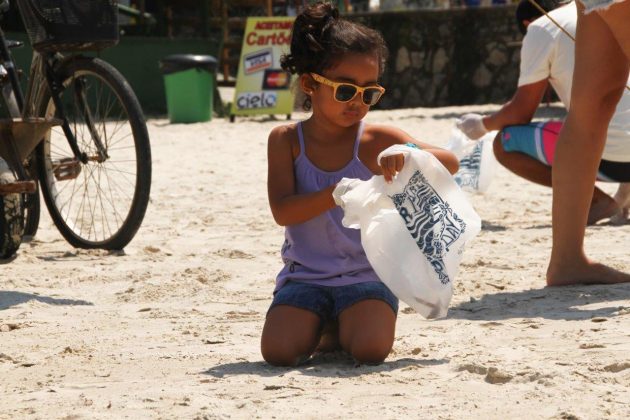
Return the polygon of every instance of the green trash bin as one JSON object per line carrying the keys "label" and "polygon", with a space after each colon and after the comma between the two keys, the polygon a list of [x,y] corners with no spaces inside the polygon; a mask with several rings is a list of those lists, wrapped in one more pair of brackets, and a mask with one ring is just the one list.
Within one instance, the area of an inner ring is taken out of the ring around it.
{"label": "green trash bin", "polygon": [[187,123],[202,122],[211,120],[213,108],[213,97],[217,59],[208,55],[177,54],[168,56],[160,60],[160,68],[164,77],[168,115],[171,123]]}

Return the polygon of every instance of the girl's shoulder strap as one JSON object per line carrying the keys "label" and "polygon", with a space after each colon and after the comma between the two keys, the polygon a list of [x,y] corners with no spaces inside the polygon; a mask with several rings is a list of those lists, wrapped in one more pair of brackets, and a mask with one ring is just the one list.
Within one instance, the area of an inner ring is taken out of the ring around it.
{"label": "girl's shoulder strap", "polygon": [[360,140],[362,136],[365,125],[364,121],[362,119],[359,124],[359,126],[356,137],[354,147],[353,155],[355,158],[358,157],[358,149],[359,151]]}
{"label": "girl's shoulder strap", "polygon": [[300,151],[298,156],[304,155],[305,153],[305,146],[303,130],[302,125],[302,121],[301,121],[297,123],[297,129]]}

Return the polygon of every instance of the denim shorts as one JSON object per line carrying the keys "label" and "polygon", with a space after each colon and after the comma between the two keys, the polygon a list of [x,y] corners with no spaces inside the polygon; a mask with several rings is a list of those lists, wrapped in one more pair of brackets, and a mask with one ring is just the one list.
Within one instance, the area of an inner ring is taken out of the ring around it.
{"label": "denim shorts", "polygon": [[270,310],[277,305],[287,305],[307,310],[316,313],[324,324],[329,321],[336,321],[341,312],[359,301],[370,299],[382,300],[390,306],[396,315],[398,311],[398,300],[392,292],[381,282],[374,281],[342,286],[325,286],[289,281],[276,293],[269,309]]}

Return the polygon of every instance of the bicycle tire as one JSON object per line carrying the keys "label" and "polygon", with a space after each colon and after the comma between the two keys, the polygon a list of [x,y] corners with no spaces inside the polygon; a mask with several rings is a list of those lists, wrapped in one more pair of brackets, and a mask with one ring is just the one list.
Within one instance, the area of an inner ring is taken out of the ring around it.
{"label": "bicycle tire", "polygon": [[34,193],[30,194],[23,194],[24,212],[24,229],[23,242],[28,242],[34,238],[38,230],[40,219],[41,204],[40,201],[39,182],[37,182],[37,171],[33,164],[34,156],[29,159],[27,170],[30,178],[36,180],[36,189]]}
{"label": "bicycle tire", "polygon": [[37,187],[36,191],[31,194],[24,194],[23,198],[24,208],[24,232],[23,241],[28,242],[34,238],[38,230],[39,225],[41,208],[39,196],[39,188]]}
{"label": "bicycle tire", "polygon": [[[24,228],[24,218],[22,206],[21,193],[0,195],[0,259],[9,259],[14,256],[21,244]],[[0,158],[0,184],[15,182],[15,176],[4,161]]]}
{"label": "bicycle tire", "polygon": [[[67,139],[59,127],[54,127],[37,148],[37,158],[40,186],[47,208],[54,223],[64,238],[76,248],[121,250],[133,239],[143,220],[149,201],[151,181],[151,154],[149,137],[142,109],[130,85],[114,67],[100,59],[88,57],[74,57],[54,69],[59,81],[63,80],[63,90],[61,94],[64,105],[63,110],[80,147],[89,159],[85,162],[77,161],[69,148]],[[53,117],[58,115],[49,91],[39,101],[39,115]],[[76,88],[75,81],[81,82],[88,98],[87,107],[90,118],[84,118],[85,110],[81,109],[74,96]],[[94,129],[103,142],[108,156],[103,162],[94,161]],[[72,203],[77,188],[83,190],[78,209]],[[123,187],[118,181],[131,185],[130,191],[122,191]],[[72,189],[67,200],[64,191],[72,183]],[[110,89],[113,94],[106,98],[102,95],[105,89]],[[111,138],[121,130],[124,136],[119,139]],[[123,201],[125,207],[120,212],[116,205]],[[97,88],[92,89],[92,78]],[[118,114],[109,115],[110,109]],[[132,143],[127,140],[131,135]],[[67,150],[63,152],[64,143]]]}

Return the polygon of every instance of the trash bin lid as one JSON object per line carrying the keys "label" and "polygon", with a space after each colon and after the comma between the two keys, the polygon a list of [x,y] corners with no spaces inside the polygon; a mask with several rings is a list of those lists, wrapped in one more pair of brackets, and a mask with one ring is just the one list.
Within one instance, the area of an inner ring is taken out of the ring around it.
{"label": "trash bin lid", "polygon": [[163,58],[160,62],[160,68],[163,74],[168,74],[193,69],[200,69],[215,73],[218,63],[215,57],[208,55],[182,54],[174,54]]}

